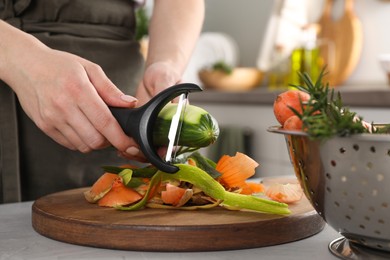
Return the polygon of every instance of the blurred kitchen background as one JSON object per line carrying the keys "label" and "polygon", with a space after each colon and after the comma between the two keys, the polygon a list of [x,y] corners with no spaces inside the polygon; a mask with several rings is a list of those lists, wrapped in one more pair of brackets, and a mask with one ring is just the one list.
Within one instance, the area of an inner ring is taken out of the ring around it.
{"label": "blurred kitchen background", "polygon": [[[268,23],[271,17],[273,8],[279,0],[244,0],[240,1],[228,0],[208,0],[206,3],[206,15],[203,32],[218,32],[225,33],[233,38],[237,45],[240,53],[238,63],[242,66],[256,66],[259,53],[265,37]],[[388,27],[390,23],[390,1],[372,0],[354,0],[354,12],[361,23],[363,36],[363,46],[360,58],[356,68],[346,82],[346,84],[381,82],[384,83],[387,79],[378,61],[378,55],[390,53],[390,35]],[[308,5],[308,22],[315,22],[319,19],[323,11],[325,0],[310,0],[306,1],[294,0],[291,2],[306,2]],[[333,17],[338,20],[343,13],[343,5],[345,0],[333,0],[334,4]],[[298,21],[299,17],[292,17],[291,21]]]}
{"label": "blurred kitchen background", "polygon": [[[381,123],[389,116],[390,97],[386,68],[390,52],[390,35],[388,27],[390,23],[390,1],[380,0],[246,0],[239,1],[226,0],[207,0],[205,21],[203,31],[184,77],[184,81],[195,82],[205,87],[206,92],[190,95],[191,102],[209,111],[219,122],[222,132],[219,142],[203,152],[215,158],[224,153],[232,155],[237,151],[247,153],[260,163],[256,176],[276,176],[294,173],[290,164],[283,136],[267,132],[268,127],[278,124],[273,115],[272,103],[278,93],[286,89],[289,83],[297,83],[291,75],[297,75],[296,70],[307,70],[315,79],[325,63],[330,71],[327,80],[351,102],[351,109],[359,114],[367,121]],[[246,70],[227,75],[226,66],[230,68],[243,68]],[[328,7],[330,20],[323,19]],[[149,1],[145,8],[150,9],[153,1]],[[301,65],[309,60],[309,65]],[[311,55],[303,54],[302,49]],[[212,67],[221,61],[218,67]],[[380,56],[385,60],[380,63]],[[297,58],[299,63],[293,65]]]}

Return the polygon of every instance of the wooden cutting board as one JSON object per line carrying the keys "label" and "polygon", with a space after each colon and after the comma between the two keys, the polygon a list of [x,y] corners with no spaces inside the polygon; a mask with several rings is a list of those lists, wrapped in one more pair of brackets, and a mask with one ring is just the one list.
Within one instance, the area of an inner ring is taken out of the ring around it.
{"label": "wooden cutting board", "polygon": [[44,236],[67,243],[103,248],[143,251],[210,251],[253,248],[281,244],[305,238],[315,234],[322,230],[325,224],[321,217],[314,210],[305,197],[295,205],[290,206],[292,214],[285,216],[281,216],[244,211],[231,211],[223,208],[189,211],[179,210],[145,209],[137,211],[121,211],[110,208],[104,208],[87,202],[84,198],[83,193],[86,189],[82,188],[52,194],[41,198],[35,201],[32,207],[32,224],[34,229]]}
{"label": "wooden cutting board", "polygon": [[330,83],[330,86],[337,86],[345,82],[355,68],[360,58],[363,42],[362,24],[354,12],[354,0],[344,0],[343,12],[342,17],[336,20],[332,17],[333,5],[335,0],[325,0],[324,10],[318,22],[320,26],[319,38],[323,40],[323,44],[320,46],[321,52],[327,64],[327,69],[329,73],[326,77],[325,80]]}

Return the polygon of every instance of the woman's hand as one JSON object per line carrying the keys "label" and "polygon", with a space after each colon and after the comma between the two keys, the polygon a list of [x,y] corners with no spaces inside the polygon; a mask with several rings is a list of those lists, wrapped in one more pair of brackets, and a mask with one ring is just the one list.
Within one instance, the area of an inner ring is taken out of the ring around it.
{"label": "woman's hand", "polygon": [[124,133],[108,109],[107,105],[122,107],[135,107],[136,99],[125,95],[109,80],[99,66],[81,58],[68,53],[47,49],[35,57],[40,62],[33,62],[32,68],[19,75],[19,80],[13,84],[16,93],[23,108],[38,127],[57,142],[71,149],[76,149],[82,152],[88,152],[92,150],[103,148],[111,144],[123,151],[133,144]]}
{"label": "woman's hand", "polygon": [[119,107],[133,107],[137,104],[135,98],[124,94],[110,81],[99,66],[75,55],[51,49],[44,45],[35,38],[20,31],[0,21],[0,35],[5,32],[8,37],[1,37],[0,50],[0,78],[8,84],[16,93],[21,105],[26,113],[40,129],[58,143],[70,149],[85,152],[105,147],[111,144],[122,152],[130,151],[130,155],[138,156],[139,152],[136,148],[136,143],[123,132],[118,123],[109,110],[107,105]]}
{"label": "woman's hand", "polygon": [[139,101],[137,105],[143,105],[148,101],[154,96],[163,90],[174,85],[179,83],[181,78],[180,79],[180,74],[176,71],[174,66],[173,66],[167,62],[157,62],[147,67],[144,73],[143,81],[140,84],[137,90],[136,96]]}
{"label": "woman's hand", "polygon": [[[158,62],[147,67],[145,71],[143,80],[140,84],[137,90],[136,96],[139,101],[138,101],[137,105],[142,105],[149,101],[151,98],[163,90],[178,83],[180,79],[180,76],[169,63],[163,62]],[[135,155],[138,161],[144,161],[143,159],[144,155],[139,151],[135,150],[139,147],[134,146],[129,150],[133,152],[133,154],[128,153],[120,153],[121,156],[128,159],[133,159]],[[166,152],[166,147],[160,147],[157,152],[162,158]]]}
{"label": "woman's hand", "polygon": [[[149,27],[149,44],[147,54],[146,65],[143,80],[140,84],[137,91],[136,96],[139,101],[137,105],[143,105],[154,96],[163,90],[181,82],[181,76],[184,72],[193,50],[202,27],[204,16],[204,0],[155,0],[151,19]],[[167,150],[161,147],[158,152],[162,156]]]}
{"label": "woman's hand", "polygon": [[180,82],[199,35],[202,27],[204,16],[204,1],[200,0],[155,0],[149,26],[149,40],[144,77],[136,95],[142,105],[153,96],[165,89]]}

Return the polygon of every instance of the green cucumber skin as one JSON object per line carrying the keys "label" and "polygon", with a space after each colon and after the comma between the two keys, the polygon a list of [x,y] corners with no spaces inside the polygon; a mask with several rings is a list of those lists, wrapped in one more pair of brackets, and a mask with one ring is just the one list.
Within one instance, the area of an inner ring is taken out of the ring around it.
{"label": "green cucumber skin", "polygon": [[[184,119],[180,133],[178,146],[195,147],[206,147],[213,143],[217,140],[219,133],[219,127],[217,121],[206,111],[198,107],[191,105],[187,105],[185,110]],[[157,146],[167,146],[169,142],[168,137],[169,130],[172,118],[176,110],[176,104],[171,104],[162,110],[157,119],[153,132],[153,143]]]}

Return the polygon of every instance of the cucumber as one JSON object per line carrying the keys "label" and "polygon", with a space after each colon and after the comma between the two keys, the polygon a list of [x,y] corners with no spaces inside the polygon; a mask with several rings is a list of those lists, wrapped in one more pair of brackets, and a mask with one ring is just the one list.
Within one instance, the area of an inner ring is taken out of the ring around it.
{"label": "cucumber", "polygon": [[[187,104],[185,109],[182,127],[180,133],[178,145],[194,148],[206,147],[213,143],[217,140],[219,133],[219,127],[217,121],[205,110],[196,106]],[[172,118],[176,112],[177,104],[173,103],[169,103],[161,110],[156,121],[153,133],[153,143],[157,146],[167,146],[169,142],[168,135]]]}

